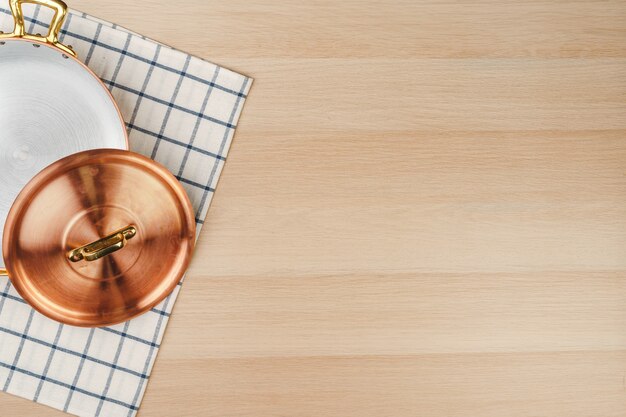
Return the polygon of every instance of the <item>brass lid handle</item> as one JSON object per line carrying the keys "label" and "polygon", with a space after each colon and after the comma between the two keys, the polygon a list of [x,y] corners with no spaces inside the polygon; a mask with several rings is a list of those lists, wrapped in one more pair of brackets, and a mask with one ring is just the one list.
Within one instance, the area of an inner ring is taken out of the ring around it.
{"label": "brass lid handle", "polygon": [[125,247],[127,241],[135,236],[137,232],[136,227],[132,225],[128,226],[116,231],[105,237],[91,243],[69,251],[67,255],[69,260],[73,262],[78,262],[82,260],[85,260],[89,262],[94,261],[117,251]]}
{"label": "brass lid handle", "polygon": [[[59,42],[58,35],[67,15],[67,5],[61,0],[10,0],[10,7],[14,20],[14,29],[12,33],[4,34],[0,33],[0,39],[16,38],[20,38],[42,42],[58,48],[66,54],[76,57],[76,53],[69,47]],[[48,34],[44,36],[29,34],[25,33],[25,28],[24,17],[22,7],[24,3],[36,4],[50,8],[55,11]]]}

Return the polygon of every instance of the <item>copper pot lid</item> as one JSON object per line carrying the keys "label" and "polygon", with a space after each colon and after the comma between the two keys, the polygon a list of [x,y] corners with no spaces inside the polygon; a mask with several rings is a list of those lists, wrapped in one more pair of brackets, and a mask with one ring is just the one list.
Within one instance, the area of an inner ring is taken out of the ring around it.
{"label": "copper pot lid", "polygon": [[195,241],[195,222],[192,206],[182,186],[166,168],[141,155],[122,150],[100,149],[78,153],[57,161],[43,170],[29,182],[16,199],[7,217],[3,238],[3,255],[8,275],[19,294],[39,312],[57,321],[76,326],[93,327],[111,325],[125,321],[150,309],[164,299],[175,287],[182,277],[190,261]]}

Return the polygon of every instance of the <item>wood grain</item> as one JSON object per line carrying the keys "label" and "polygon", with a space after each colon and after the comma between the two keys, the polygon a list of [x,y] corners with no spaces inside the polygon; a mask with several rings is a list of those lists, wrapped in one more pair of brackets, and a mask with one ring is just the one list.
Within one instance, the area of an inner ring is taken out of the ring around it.
{"label": "wood grain", "polygon": [[[614,417],[626,415],[626,5],[621,1],[357,1],[191,0],[174,4],[167,1],[73,0],[70,5],[256,78],[189,275],[169,327],[139,416],[460,416]],[[63,414],[23,400],[1,395],[0,414],[30,416]]]}

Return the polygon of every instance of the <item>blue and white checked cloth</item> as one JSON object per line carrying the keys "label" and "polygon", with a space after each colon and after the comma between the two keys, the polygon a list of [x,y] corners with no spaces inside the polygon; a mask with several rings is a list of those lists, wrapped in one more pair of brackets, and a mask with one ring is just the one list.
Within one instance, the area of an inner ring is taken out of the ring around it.
{"label": "blue and white checked cloth", "polygon": [[[59,37],[62,42],[73,46],[78,55],[108,86],[116,100],[127,124],[132,150],[151,157],[169,168],[184,186],[194,206],[199,232],[207,212],[246,98],[251,86],[251,79],[155,42],[124,29],[81,13],[71,12]],[[6,278],[0,276],[0,388],[4,391],[81,416],[133,417],[138,411],[180,284],[165,301],[144,315],[125,323],[107,328],[87,329],[61,325],[37,313],[22,300]],[[45,8],[25,7],[27,30],[31,33],[46,33],[51,13]],[[14,25],[5,0],[0,8],[0,30],[11,31]]]}

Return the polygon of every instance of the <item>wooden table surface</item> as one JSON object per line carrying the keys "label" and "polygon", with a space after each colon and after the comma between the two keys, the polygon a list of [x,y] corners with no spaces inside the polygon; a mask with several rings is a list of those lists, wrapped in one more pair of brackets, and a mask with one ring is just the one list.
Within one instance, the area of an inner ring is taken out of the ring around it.
{"label": "wooden table surface", "polygon": [[[256,78],[187,279],[175,309],[139,416],[274,416],[583,417],[626,416],[626,1],[555,1],[191,0],[176,2],[163,0],[71,0],[69,5]],[[12,396],[0,395],[0,416],[62,416],[60,412]]]}

